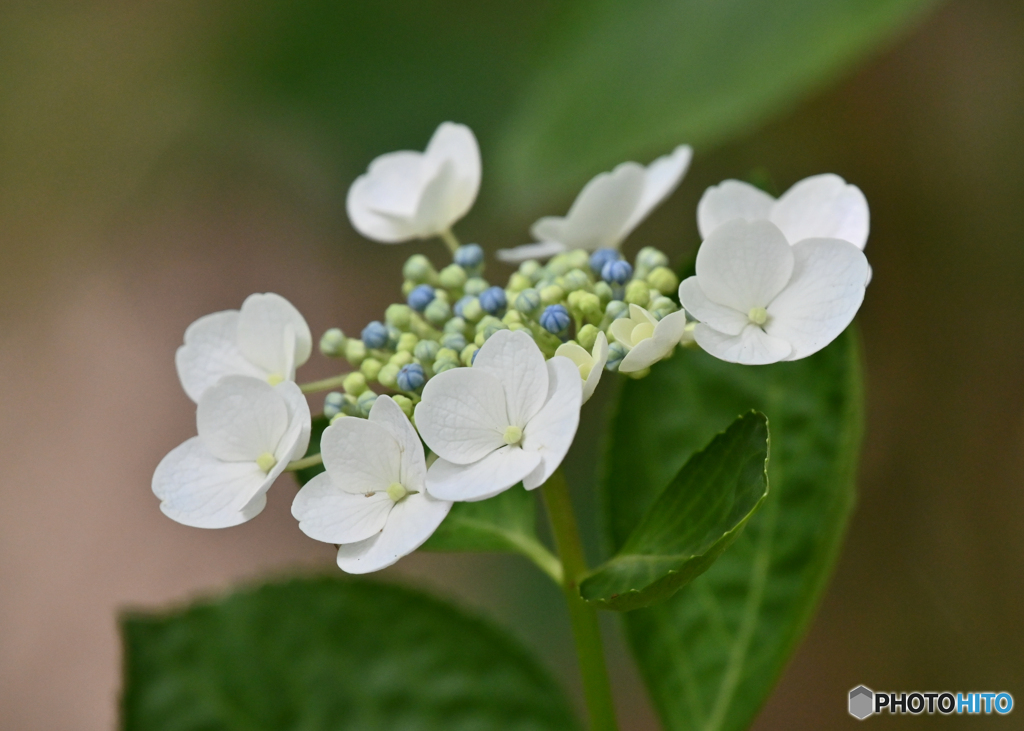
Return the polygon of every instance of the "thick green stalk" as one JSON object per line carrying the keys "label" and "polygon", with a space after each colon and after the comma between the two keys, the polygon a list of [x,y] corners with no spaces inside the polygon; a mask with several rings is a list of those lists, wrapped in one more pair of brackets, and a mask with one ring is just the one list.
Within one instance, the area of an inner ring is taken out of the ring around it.
{"label": "thick green stalk", "polygon": [[460,245],[460,243],[457,238],[450,229],[446,229],[439,234],[438,235],[442,240],[453,255]]}
{"label": "thick green stalk", "polygon": [[542,487],[542,493],[551,523],[556,544],[564,571],[562,585],[568,606],[583,684],[591,731],[616,731],[617,727],[611,692],[611,687],[605,660],[596,610],[582,599],[578,591],[578,582],[588,570],[566,480],[559,468]]}
{"label": "thick green stalk", "polygon": [[313,393],[342,387],[345,379],[350,373],[345,373],[339,375],[316,381],[300,384],[300,389],[302,393]]}

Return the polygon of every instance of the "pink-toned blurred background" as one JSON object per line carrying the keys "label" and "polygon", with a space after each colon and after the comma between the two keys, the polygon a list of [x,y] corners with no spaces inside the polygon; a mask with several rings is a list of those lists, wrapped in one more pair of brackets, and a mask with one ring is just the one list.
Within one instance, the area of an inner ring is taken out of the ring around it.
{"label": "pink-toned blurred background", "polygon": [[[316,334],[333,325],[355,332],[398,297],[397,270],[415,246],[383,247],[358,238],[343,216],[345,184],[316,150],[345,140],[287,137],[276,127],[222,127],[184,62],[210,35],[219,18],[201,4],[107,3],[76,7],[6,6],[0,99],[0,464],[0,727],[14,731],[92,731],[115,726],[120,657],[115,619],[124,607],[159,607],[284,571],[334,571],[331,547],[305,539],[288,513],[293,486],[283,479],[272,491],[264,514],[230,532],[193,530],[164,519],[148,486],[161,455],[193,433],[194,408],[178,387],[172,358],[186,325],[204,313],[238,306],[250,291],[276,291],[297,304]],[[1024,633],[1020,628],[1024,587],[1024,383],[1024,6],[1013,0],[950,3],[851,75],[740,141],[698,156],[680,190],[633,236],[631,248],[653,242],[679,258],[696,244],[694,206],[705,186],[764,166],[782,188],[809,174],[833,170],[862,187],[872,204],[873,231],[868,250],[875,273],[860,320],[867,348],[868,421],[859,506],[840,565],[819,616],[755,728],[818,729],[846,726],[845,693],[852,686],[1007,690],[1024,699]],[[383,575],[454,597],[505,624],[574,687],[567,627],[557,593],[515,557],[414,555]],[[489,248],[521,243],[536,211],[490,217],[485,179],[480,208],[459,227]],[[624,730],[658,727],[620,640],[612,648]],[[303,377],[329,376],[337,366],[315,356]],[[577,447],[575,472],[586,477],[593,453]],[[950,728],[973,728],[993,719],[947,718]],[[897,727],[899,719],[878,718],[878,728]],[[571,196],[539,213],[561,211]]]}

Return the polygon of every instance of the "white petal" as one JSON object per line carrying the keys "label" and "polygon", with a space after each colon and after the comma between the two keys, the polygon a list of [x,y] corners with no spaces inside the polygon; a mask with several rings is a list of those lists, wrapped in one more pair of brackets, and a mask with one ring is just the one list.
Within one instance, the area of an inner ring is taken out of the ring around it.
{"label": "white petal", "polygon": [[509,424],[522,428],[542,408],[548,392],[548,372],[543,354],[533,339],[523,331],[499,330],[492,335],[477,352],[472,368],[493,376],[502,384],[506,397],[506,408]]}
{"label": "white petal", "polygon": [[626,225],[631,219],[641,199],[645,182],[645,167],[629,162],[618,165],[612,172],[596,175],[580,192],[565,218],[547,217],[535,222],[530,232],[541,241],[558,241],[570,249],[579,248],[594,250],[601,248],[616,248],[623,237]]}
{"label": "white petal", "polygon": [[254,462],[224,462],[211,455],[198,437],[193,437],[170,452],[159,464],[152,479],[152,491],[162,501],[161,509],[167,516],[180,523],[199,528],[223,528],[240,524],[260,513],[265,504],[265,492],[280,472],[265,475]]}
{"label": "white petal", "polygon": [[310,538],[330,543],[352,543],[365,540],[379,533],[383,528],[395,504],[385,491],[367,495],[348,492],[334,485],[328,472],[317,475],[299,490],[293,502],[291,510],[292,514],[299,522],[300,529]]}
{"label": "white petal", "polygon": [[424,489],[426,473],[424,450],[418,434],[409,419],[398,405],[389,396],[383,395],[376,399],[369,414],[369,421],[378,424],[387,430],[394,438],[401,450],[401,477],[399,481],[409,490],[420,491]]}
{"label": "white petal", "polygon": [[[555,352],[555,355],[569,358],[577,367],[591,363],[593,357],[584,348],[574,341],[570,341],[559,345]],[[599,334],[603,335],[603,331]]]}
{"label": "white petal", "polygon": [[382,532],[374,537],[358,543],[340,545],[336,560],[340,568],[348,573],[361,574],[379,570],[391,565],[423,544],[443,521],[450,509],[452,503],[433,499],[427,494],[409,495],[394,506]]}
{"label": "white petal", "polygon": [[789,243],[776,226],[766,221],[749,222],[737,219],[721,225],[701,246],[696,257],[696,273],[701,288],[709,300],[744,313],[755,307],[766,307],[789,281],[793,268],[793,255]]}
{"label": "white petal", "polygon": [[415,214],[418,207],[424,185],[436,172],[437,166],[428,169],[423,153],[411,151],[397,151],[379,156],[370,163],[367,173],[359,179],[364,179],[363,187],[359,190],[360,202],[373,212],[398,219],[411,220]]}
{"label": "white petal", "polygon": [[599,332],[597,337],[592,355],[593,361],[591,371],[583,385],[582,396],[582,403],[586,403],[594,393],[606,366],[609,352],[609,344],[606,336],[604,332]]}
{"label": "white petal", "polygon": [[530,422],[525,429],[522,443],[524,451],[536,451],[542,458],[540,465],[523,480],[524,487],[531,490],[542,485],[560,465],[571,445],[578,427],[582,395],[582,386],[578,369],[569,359],[556,356],[547,362],[550,381],[548,397],[542,409]]}
{"label": "white petal", "polygon": [[398,243],[417,237],[412,223],[419,200],[421,156],[417,153],[402,152],[390,154],[406,156],[405,163],[410,169],[410,175],[406,177],[395,175],[396,180],[402,180],[413,185],[404,185],[398,189],[408,196],[410,207],[408,213],[402,215],[393,211],[389,213],[380,211],[390,204],[394,209],[403,206],[408,202],[403,198],[393,201],[384,198],[384,192],[391,187],[372,177],[375,165],[371,164],[371,171],[357,178],[349,189],[346,201],[346,209],[353,227],[363,236],[384,243]]}
{"label": "white petal", "polygon": [[501,383],[495,377],[477,368],[455,368],[439,374],[427,381],[420,403],[416,406],[415,421],[420,434],[430,449],[444,459],[459,464],[473,463],[504,444],[504,431],[510,423],[507,415],[505,393]]}
{"label": "white petal", "polygon": [[508,263],[517,263],[532,259],[545,259],[568,250],[564,244],[556,241],[549,241],[538,243],[522,245],[509,249],[501,249],[496,252],[496,256],[500,261]]}
{"label": "white petal", "polygon": [[632,330],[638,323],[627,317],[620,317],[612,322],[609,327],[609,332],[615,340],[627,347],[632,347]]}
{"label": "white petal", "polygon": [[238,347],[248,360],[271,373],[289,380],[294,377],[294,368],[307,362],[312,350],[312,337],[307,323],[295,307],[283,297],[272,293],[250,295],[243,303],[238,322]]}
{"label": "white petal", "polygon": [[311,433],[311,416],[308,403],[305,396],[294,382],[287,381],[279,384],[273,389],[283,397],[288,410],[289,425],[274,454],[277,459],[286,462],[302,458],[308,449]]}
{"label": "white petal", "polygon": [[769,318],[763,329],[769,334],[791,343],[792,351],[786,359],[793,360],[808,356],[824,347],[837,337],[851,322],[863,300],[868,272],[867,260],[862,252],[851,243],[836,239],[806,239],[793,247],[796,263],[790,283],[768,307]]}
{"label": "white petal", "polygon": [[206,449],[216,458],[227,461],[243,461],[254,462],[263,453],[275,454],[290,423],[287,403],[282,395],[264,381],[247,376],[226,376],[200,398],[197,409],[197,432]]}
{"label": "white petal", "polygon": [[752,324],[748,325],[739,335],[727,335],[714,330],[705,324],[698,324],[694,331],[695,340],[704,350],[715,357],[726,361],[748,365],[757,365],[777,362],[786,359],[792,350],[786,341],[769,336],[760,328]]}
{"label": "white petal", "polygon": [[458,501],[479,501],[495,496],[520,482],[541,463],[541,454],[535,450],[527,450],[518,446],[505,445],[473,463],[465,465],[455,464],[442,458],[435,461],[427,471],[427,492],[436,499]]}
{"label": "white petal", "polygon": [[751,221],[769,219],[776,199],[750,184],[735,180],[727,180],[716,186],[712,186],[705,191],[698,205],[697,214],[699,231],[702,239],[707,239],[720,225],[736,219]]}
{"label": "white petal", "polygon": [[349,493],[365,493],[386,491],[391,484],[400,481],[402,452],[399,444],[386,429],[379,424],[358,418],[344,418],[329,426],[321,436],[321,451],[325,468],[330,475],[335,486]]}
{"label": "white petal", "polygon": [[869,232],[870,220],[868,204],[861,190],[835,174],[824,174],[807,178],[797,183],[778,199],[771,212],[771,219],[783,232],[792,244],[810,238],[833,238],[845,240],[862,250],[866,244]]}
{"label": "white petal", "polygon": [[644,369],[669,356],[682,339],[686,329],[686,314],[682,309],[664,316],[656,325],[653,336],[642,341],[629,351],[622,360],[619,367],[620,372],[629,373]]}
{"label": "white petal", "polygon": [[477,195],[481,179],[481,162],[478,144],[473,132],[467,126],[450,122],[443,122],[437,129],[428,144],[425,154],[428,165],[435,165],[439,168],[445,162],[450,164],[452,171],[452,181],[447,184],[444,199],[444,216],[448,222],[447,226],[462,218],[471,208]]}
{"label": "white petal", "polygon": [[203,392],[225,375],[250,375],[264,380],[270,373],[245,359],[237,344],[237,331],[239,315],[238,310],[228,310],[207,315],[193,322],[186,330],[184,337],[184,345],[178,348],[175,359],[178,374],[185,392],[194,402],[198,402]]}
{"label": "white petal", "polygon": [[688,168],[692,158],[692,148],[687,145],[679,145],[671,154],[660,157],[646,167],[643,190],[631,216],[624,226],[621,235],[622,239],[628,236],[649,214],[657,206],[676,188]]}
{"label": "white petal", "polygon": [[692,276],[680,283],[679,294],[680,300],[684,308],[697,320],[705,323],[714,329],[725,334],[738,335],[749,322],[748,313],[741,313],[736,310],[724,305],[720,305],[707,298],[700,286],[698,277]]}

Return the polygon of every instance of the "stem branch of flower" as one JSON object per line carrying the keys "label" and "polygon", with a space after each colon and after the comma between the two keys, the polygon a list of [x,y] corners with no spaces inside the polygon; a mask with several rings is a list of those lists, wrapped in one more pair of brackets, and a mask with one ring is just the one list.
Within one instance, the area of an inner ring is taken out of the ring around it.
{"label": "stem branch of flower", "polygon": [[312,393],[340,387],[343,385],[345,379],[349,374],[346,373],[316,381],[300,384],[300,389],[302,393]]}
{"label": "stem branch of flower", "polygon": [[568,606],[583,684],[591,731],[616,731],[617,727],[609,680],[596,610],[582,599],[578,590],[578,581],[588,570],[566,480],[562,471],[558,468],[541,489],[563,568],[562,587]]}
{"label": "stem branch of flower", "polygon": [[438,234],[438,235],[446,245],[453,256],[460,245],[460,243],[457,238],[450,229],[446,229]]}
{"label": "stem branch of flower", "polygon": [[284,471],[291,472],[322,464],[323,462],[322,454],[318,453],[301,459],[289,462]]}

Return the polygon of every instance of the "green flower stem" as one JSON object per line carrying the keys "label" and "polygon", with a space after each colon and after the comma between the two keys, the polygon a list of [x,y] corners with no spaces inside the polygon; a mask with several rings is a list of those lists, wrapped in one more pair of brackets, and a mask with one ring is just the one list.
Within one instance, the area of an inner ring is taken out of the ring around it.
{"label": "green flower stem", "polygon": [[438,234],[438,235],[446,245],[451,253],[454,255],[455,251],[459,248],[460,243],[450,229],[446,229]]}
{"label": "green flower stem", "polygon": [[345,378],[350,374],[346,373],[324,379],[303,384],[300,384],[300,389],[302,393],[311,393],[339,388],[342,386]]}
{"label": "green flower stem", "polygon": [[323,462],[322,454],[318,453],[301,459],[289,462],[284,471],[291,472],[322,464]]}
{"label": "green flower stem", "polygon": [[564,572],[562,586],[568,606],[583,684],[591,731],[616,731],[617,727],[611,692],[611,687],[606,665],[596,610],[585,602],[579,594],[578,582],[587,571],[587,567],[566,480],[560,467],[541,488]]}

